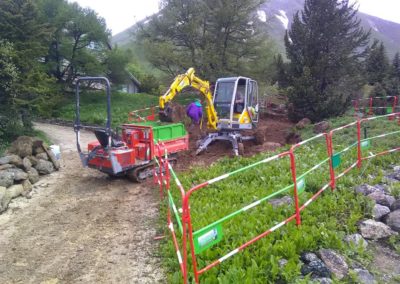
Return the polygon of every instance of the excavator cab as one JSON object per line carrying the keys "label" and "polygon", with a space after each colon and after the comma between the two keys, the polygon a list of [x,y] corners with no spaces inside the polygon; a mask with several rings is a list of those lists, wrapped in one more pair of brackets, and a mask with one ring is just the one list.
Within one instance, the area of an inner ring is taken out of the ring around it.
{"label": "excavator cab", "polygon": [[257,82],[249,78],[243,77],[231,77],[229,78],[222,78],[217,80],[213,98],[213,102],[219,119],[217,125],[217,129],[251,129],[255,127],[258,122],[258,91]]}

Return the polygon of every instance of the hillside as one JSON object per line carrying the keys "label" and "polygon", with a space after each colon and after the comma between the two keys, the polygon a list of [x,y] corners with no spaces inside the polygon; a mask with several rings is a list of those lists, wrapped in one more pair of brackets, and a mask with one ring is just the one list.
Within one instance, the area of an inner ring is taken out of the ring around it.
{"label": "hillside", "polygon": [[[259,17],[265,24],[265,32],[269,34],[276,43],[280,50],[284,53],[284,44],[283,39],[286,29],[291,26],[291,21],[295,12],[302,9],[304,1],[302,0],[271,0],[264,4],[258,12]],[[363,26],[366,30],[371,29],[372,37],[377,39],[383,41],[387,49],[388,55],[391,59],[396,52],[400,51],[400,24],[392,22],[373,16],[359,12],[358,14]],[[135,26],[133,26],[112,37],[112,43],[122,46],[128,45],[134,38],[134,34]]]}

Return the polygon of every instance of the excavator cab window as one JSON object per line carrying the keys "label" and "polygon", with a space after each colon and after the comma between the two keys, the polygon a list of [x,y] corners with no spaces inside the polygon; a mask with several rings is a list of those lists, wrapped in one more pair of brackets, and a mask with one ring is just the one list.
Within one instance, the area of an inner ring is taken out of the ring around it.
{"label": "excavator cab window", "polygon": [[233,92],[234,92],[235,82],[218,82],[216,86],[216,88],[214,98],[214,106],[218,114],[219,118],[230,118],[230,112],[232,100]]}

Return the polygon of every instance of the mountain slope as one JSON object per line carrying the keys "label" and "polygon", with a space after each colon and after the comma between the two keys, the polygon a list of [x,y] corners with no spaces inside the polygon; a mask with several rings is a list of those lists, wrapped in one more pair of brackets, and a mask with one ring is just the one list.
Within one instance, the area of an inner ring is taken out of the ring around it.
{"label": "mountain slope", "polygon": [[[265,30],[276,43],[279,49],[283,53],[285,53],[284,41],[283,40],[286,28],[290,28],[294,13],[303,8],[304,0],[271,0],[261,6],[258,11],[258,15],[261,21],[263,21]],[[396,52],[400,52],[400,24],[392,22],[373,16],[359,12],[358,15],[364,28],[367,30],[371,29],[372,37],[382,41],[387,49],[388,56],[392,59]],[[134,38],[135,25],[112,37],[112,44],[117,44],[121,46],[129,45]]]}
{"label": "mountain slope", "polygon": [[[302,10],[304,2],[304,0],[271,0],[263,5],[258,12],[261,20],[265,19],[268,26],[266,30],[269,34],[276,42],[280,49],[284,51],[284,43],[283,39],[286,28],[290,27],[294,15],[298,10]],[[400,24],[392,22],[373,16],[359,12],[358,11],[358,16],[361,20],[362,27],[367,30],[371,29],[372,38],[375,38],[383,42],[387,50],[388,55],[391,59],[396,52],[400,52]]]}

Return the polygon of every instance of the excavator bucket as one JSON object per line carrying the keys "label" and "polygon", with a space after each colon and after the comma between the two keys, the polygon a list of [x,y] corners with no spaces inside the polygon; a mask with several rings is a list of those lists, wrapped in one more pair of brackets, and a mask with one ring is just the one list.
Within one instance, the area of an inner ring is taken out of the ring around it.
{"label": "excavator bucket", "polygon": [[173,108],[169,105],[171,104],[166,104],[164,108],[165,109],[160,109],[159,114],[159,118],[161,122],[173,122]]}

